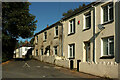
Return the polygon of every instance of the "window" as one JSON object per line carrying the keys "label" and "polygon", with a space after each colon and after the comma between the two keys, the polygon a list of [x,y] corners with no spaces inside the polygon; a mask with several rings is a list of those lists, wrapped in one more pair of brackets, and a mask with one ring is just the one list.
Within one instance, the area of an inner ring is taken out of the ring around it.
{"label": "window", "polygon": [[91,27],[91,13],[90,12],[86,14],[85,15],[85,25],[84,29],[90,29]]}
{"label": "window", "polygon": [[54,46],[54,54],[57,55],[57,46]]}
{"label": "window", "polygon": [[41,55],[43,55],[43,49],[41,49]]}
{"label": "window", "polygon": [[27,51],[27,48],[25,48],[25,51]]}
{"label": "window", "polygon": [[58,36],[58,26],[56,26],[55,29],[55,36]]}
{"label": "window", "polygon": [[107,38],[103,38],[102,41],[102,56],[114,56],[114,37],[111,37]]}
{"label": "window", "polygon": [[75,44],[70,44],[68,47],[68,58],[75,58]]}
{"label": "window", "polygon": [[38,56],[38,50],[36,50],[36,56]]}
{"label": "window", "polygon": [[113,3],[111,3],[103,7],[103,23],[109,22],[109,21],[113,20]]}
{"label": "window", "polygon": [[69,34],[75,33],[75,19],[71,20],[69,22]]}
{"label": "window", "polygon": [[38,35],[36,38],[36,43],[38,43]]}
{"label": "window", "polygon": [[44,40],[48,39],[47,38],[47,32],[44,32]]}
{"label": "window", "polygon": [[85,50],[86,58],[86,62],[90,62],[90,42],[85,42]]}

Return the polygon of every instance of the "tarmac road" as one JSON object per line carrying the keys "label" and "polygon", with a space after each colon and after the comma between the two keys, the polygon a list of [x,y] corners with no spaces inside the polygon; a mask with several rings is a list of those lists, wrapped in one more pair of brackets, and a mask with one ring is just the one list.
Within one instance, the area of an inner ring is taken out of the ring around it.
{"label": "tarmac road", "polygon": [[42,62],[41,62],[37,60],[22,61],[18,61],[12,60],[14,61],[11,61],[7,64],[2,65],[2,77],[5,78],[87,78],[85,79],[90,78],[92,79],[97,78],[97,79],[100,78],[92,75],[91,75],[83,73],[68,69],[56,66],[55,65]]}

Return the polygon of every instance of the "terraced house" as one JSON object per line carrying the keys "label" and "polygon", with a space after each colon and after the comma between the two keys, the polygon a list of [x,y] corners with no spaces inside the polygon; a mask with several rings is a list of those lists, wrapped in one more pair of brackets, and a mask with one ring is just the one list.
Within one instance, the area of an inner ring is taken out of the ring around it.
{"label": "terraced house", "polygon": [[34,43],[35,45],[33,54],[34,58],[38,59],[41,61],[52,63],[57,65],[73,69],[73,68],[77,68],[78,71],[84,72],[100,76],[104,76],[114,78],[118,78],[118,65],[120,60],[119,55],[119,45],[120,29],[120,12],[119,10],[120,6],[120,2],[117,2],[109,0],[105,2],[94,2],[77,11],[75,11],[71,14],[68,15],[64,17],[59,21],[54,24],[35,34],[35,39]]}

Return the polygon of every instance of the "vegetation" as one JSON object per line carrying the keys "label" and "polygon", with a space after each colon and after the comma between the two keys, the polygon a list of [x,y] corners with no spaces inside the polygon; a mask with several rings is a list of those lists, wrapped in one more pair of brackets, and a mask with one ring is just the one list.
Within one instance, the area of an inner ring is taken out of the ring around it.
{"label": "vegetation", "polygon": [[66,12],[68,13],[65,13],[64,11],[63,16],[66,16],[72,13],[81,9],[87,5],[83,4],[82,7],[80,4],[79,7],[73,10],[71,9]]}
{"label": "vegetation", "polygon": [[36,24],[37,20],[35,20],[35,16],[33,16],[33,15],[29,13],[29,7],[30,3],[28,2],[3,2],[2,5],[2,27],[3,25],[2,30],[2,60],[4,61],[12,58],[13,57],[13,53],[16,46],[17,41],[18,43],[17,39],[20,37],[23,38],[23,39],[32,37],[35,29],[36,29]]}

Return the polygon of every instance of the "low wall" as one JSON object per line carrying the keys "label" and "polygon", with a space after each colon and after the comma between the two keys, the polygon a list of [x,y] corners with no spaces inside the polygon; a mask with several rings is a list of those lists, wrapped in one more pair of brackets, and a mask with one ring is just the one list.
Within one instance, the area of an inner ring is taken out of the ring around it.
{"label": "low wall", "polygon": [[55,60],[55,63],[56,65],[68,68],[71,68],[69,67],[70,65],[70,61],[69,60],[65,60],[59,59],[61,60]]}
{"label": "low wall", "polygon": [[50,63],[60,66],[64,67],[69,68],[70,62],[70,61],[65,59],[61,59],[57,57],[53,56],[48,56],[44,55],[42,56],[33,56],[34,58],[41,61]]}
{"label": "low wall", "polygon": [[116,63],[104,62],[94,63],[90,63],[84,62],[83,64],[83,62],[79,64],[80,68],[80,70],[79,71],[92,74],[95,75],[103,77],[116,78],[118,78],[118,64]]}

